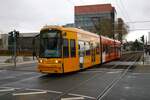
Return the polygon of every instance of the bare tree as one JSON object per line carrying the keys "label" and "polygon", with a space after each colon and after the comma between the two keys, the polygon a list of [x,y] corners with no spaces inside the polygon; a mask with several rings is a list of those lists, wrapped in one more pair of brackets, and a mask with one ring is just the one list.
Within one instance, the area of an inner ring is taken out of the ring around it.
{"label": "bare tree", "polygon": [[108,37],[117,39],[121,41],[122,43],[123,38],[127,35],[129,30],[128,31],[129,27],[127,24],[125,24],[122,18],[118,18],[116,22],[115,22],[111,19],[110,18],[106,18],[94,17],[93,19],[92,17],[92,21],[93,23],[95,28],[95,32],[101,35],[108,36]]}
{"label": "bare tree", "polygon": [[126,24],[124,22],[122,18],[118,18],[116,23],[115,24],[115,34],[117,34],[117,39],[121,41],[122,43],[122,41],[125,35],[126,36],[127,35],[129,30],[129,26]]}
{"label": "bare tree", "polygon": [[113,38],[114,36],[114,27],[112,19],[108,18],[94,18],[96,17],[92,18],[92,22],[93,22],[95,28],[95,32],[99,34],[100,35],[109,36],[107,37]]}

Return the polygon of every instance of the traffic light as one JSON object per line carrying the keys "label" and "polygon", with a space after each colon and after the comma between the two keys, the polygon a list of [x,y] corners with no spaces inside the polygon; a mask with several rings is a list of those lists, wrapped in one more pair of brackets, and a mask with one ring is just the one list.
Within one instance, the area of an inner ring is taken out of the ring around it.
{"label": "traffic light", "polygon": [[142,37],[141,35],[141,40],[143,44],[144,42],[144,34]]}
{"label": "traffic light", "polygon": [[19,31],[14,30],[14,37],[17,39],[19,36]]}
{"label": "traffic light", "polygon": [[8,35],[8,42],[9,48],[8,46],[9,50],[13,51],[13,46],[18,44],[16,43],[19,37],[19,31],[14,30],[14,31],[9,32]]}
{"label": "traffic light", "polygon": [[13,32],[12,31],[8,33],[8,48],[11,52],[13,49],[13,45],[14,41]]}
{"label": "traffic light", "polygon": [[8,38],[10,38],[7,40],[14,40],[10,42],[15,42],[19,36],[19,31],[14,30],[14,31],[9,32],[8,34],[9,34]]}
{"label": "traffic light", "polygon": [[8,33],[9,35],[9,37],[13,37],[13,32],[12,31]]}
{"label": "traffic light", "polygon": [[9,32],[8,35],[9,35],[8,38],[8,46],[9,44],[8,48],[13,56],[14,60],[14,65],[16,68],[16,63],[17,49],[17,42],[19,35],[19,31],[14,30],[14,31]]}

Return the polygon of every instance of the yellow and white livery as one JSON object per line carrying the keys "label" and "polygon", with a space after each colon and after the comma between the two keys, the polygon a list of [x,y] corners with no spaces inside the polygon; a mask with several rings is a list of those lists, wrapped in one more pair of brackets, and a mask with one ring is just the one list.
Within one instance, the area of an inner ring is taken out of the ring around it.
{"label": "yellow and white livery", "polygon": [[73,28],[69,27],[53,26],[46,26],[42,28],[40,32],[40,51],[39,56],[38,71],[39,71],[43,73],[66,73],[76,71],[90,67],[94,65],[102,63],[101,62],[101,57],[100,44],[100,40],[99,35],[97,35],[93,33],[85,31],[81,29]]}

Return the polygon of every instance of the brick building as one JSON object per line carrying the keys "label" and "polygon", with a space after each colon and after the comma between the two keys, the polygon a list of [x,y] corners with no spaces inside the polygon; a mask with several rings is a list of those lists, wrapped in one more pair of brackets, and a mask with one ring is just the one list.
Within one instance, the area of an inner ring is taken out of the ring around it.
{"label": "brick building", "polygon": [[[95,5],[89,5],[79,6],[75,6],[75,26],[79,28],[80,28],[93,32],[97,32],[95,25],[100,22],[104,19],[110,19],[112,23],[114,23],[116,18],[115,19],[116,15],[116,12],[114,6],[113,8],[111,4],[97,4]],[[114,25],[113,28],[114,30]]]}

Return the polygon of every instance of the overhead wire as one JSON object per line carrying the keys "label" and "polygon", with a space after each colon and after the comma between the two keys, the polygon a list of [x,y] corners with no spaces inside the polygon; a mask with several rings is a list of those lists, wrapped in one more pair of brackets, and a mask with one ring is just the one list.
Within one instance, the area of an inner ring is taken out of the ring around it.
{"label": "overhead wire", "polygon": [[129,20],[127,16],[123,10],[121,6],[120,8],[120,5],[118,1],[119,0],[116,0],[116,5],[118,9],[120,12],[120,13],[124,18]]}
{"label": "overhead wire", "polygon": [[124,8],[124,13],[125,11],[127,18],[128,16],[129,21],[133,21],[132,20],[129,15],[128,12],[127,12],[125,7],[122,1],[123,0],[119,0],[121,5],[122,5],[123,10]]}
{"label": "overhead wire", "polygon": [[[121,7],[124,9],[123,11],[126,13],[126,15],[129,21],[132,22],[132,20],[128,13],[125,6],[124,6],[124,3],[122,2],[122,0],[119,0],[120,1]],[[135,27],[134,24],[131,25],[131,23],[129,23],[130,28],[134,29]],[[124,2],[126,2],[124,1]]]}
{"label": "overhead wire", "polygon": [[75,3],[71,0],[67,0],[71,5],[75,6]]}

